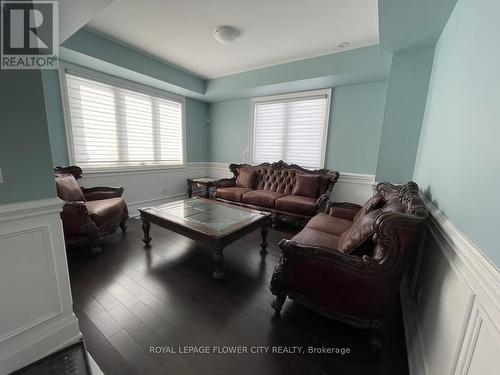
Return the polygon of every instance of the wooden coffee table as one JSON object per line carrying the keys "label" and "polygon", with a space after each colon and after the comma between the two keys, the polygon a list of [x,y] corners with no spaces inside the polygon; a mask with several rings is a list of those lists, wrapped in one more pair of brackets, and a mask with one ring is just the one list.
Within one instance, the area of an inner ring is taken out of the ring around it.
{"label": "wooden coffee table", "polygon": [[200,242],[210,245],[214,252],[215,268],[213,278],[220,279],[224,277],[223,266],[223,248],[259,228],[261,232],[261,253],[266,253],[268,228],[270,221],[270,213],[263,212],[202,198],[191,198],[157,206],[139,209],[144,235],[143,240],[147,248],[151,247],[150,224],[154,224]]}

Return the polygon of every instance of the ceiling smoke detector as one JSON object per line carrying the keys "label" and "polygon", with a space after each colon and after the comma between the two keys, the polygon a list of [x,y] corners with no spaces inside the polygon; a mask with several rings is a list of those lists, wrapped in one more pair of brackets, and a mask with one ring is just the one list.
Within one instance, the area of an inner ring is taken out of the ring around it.
{"label": "ceiling smoke detector", "polygon": [[349,46],[349,42],[345,41],[341,43],[338,45],[338,47],[343,48],[345,48]]}
{"label": "ceiling smoke detector", "polygon": [[236,39],[240,36],[240,31],[234,27],[230,26],[218,26],[214,31],[214,36],[217,41],[222,44],[226,44],[230,43]]}

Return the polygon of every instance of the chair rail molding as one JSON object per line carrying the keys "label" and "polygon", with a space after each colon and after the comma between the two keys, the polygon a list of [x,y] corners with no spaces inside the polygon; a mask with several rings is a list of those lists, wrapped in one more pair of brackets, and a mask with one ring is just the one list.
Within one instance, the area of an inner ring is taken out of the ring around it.
{"label": "chair rail molding", "polygon": [[72,301],[62,226],[59,215],[63,202],[56,198],[0,205],[0,295],[2,306],[0,310],[0,373],[9,373],[81,339],[78,323],[72,309]]}
{"label": "chair rail molding", "polygon": [[[416,283],[409,282],[408,277],[401,285],[401,300],[405,326],[410,375],[483,375],[496,374],[500,366],[500,277],[500,271],[483,254],[450,220],[422,195],[430,214],[420,264],[416,265]],[[410,284],[416,284],[415,294],[410,292]]]}

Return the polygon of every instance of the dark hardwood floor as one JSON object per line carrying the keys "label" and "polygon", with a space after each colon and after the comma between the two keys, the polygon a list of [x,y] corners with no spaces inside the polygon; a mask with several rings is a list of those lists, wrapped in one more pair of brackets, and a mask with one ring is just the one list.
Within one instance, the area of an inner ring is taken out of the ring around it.
{"label": "dark hardwood floor", "polygon": [[[225,249],[225,279],[217,281],[212,278],[214,263],[209,249],[189,239],[152,225],[151,234],[153,239],[151,250],[145,251],[142,245],[142,232],[139,220],[129,219],[127,235],[116,234],[106,237],[101,255],[93,259],[85,249],[69,249],[68,255],[74,307],[88,350],[106,375],[147,374],[253,374],[297,374],[408,375],[406,352],[400,310],[396,309],[387,326],[382,350],[378,352],[369,348],[370,333],[352,328],[320,316],[289,300],[285,304],[281,318],[276,318],[270,304],[273,298],[269,290],[269,283],[273,268],[279,259],[278,240],[292,237],[290,231],[270,231],[268,253],[264,258],[259,253],[259,230],[249,235]],[[274,346],[327,347],[349,348],[350,354],[190,354],[150,354],[150,347],[172,347],[176,350],[185,346],[219,346],[270,347]]]}

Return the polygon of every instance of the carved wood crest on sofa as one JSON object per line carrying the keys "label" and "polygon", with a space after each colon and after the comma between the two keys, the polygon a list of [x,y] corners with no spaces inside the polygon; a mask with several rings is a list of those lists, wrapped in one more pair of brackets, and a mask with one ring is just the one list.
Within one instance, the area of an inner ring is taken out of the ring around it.
{"label": "carved wood crest on sofa", "polygon": [[414,255],[419,241],[419,232],[428,216],[428,212],[419,195],[418,185],[413,182],[398,186],[383,182],[377,185],[375,194],[362,206],[349,203],[331,203],[328,214],[320,214],[311,219],[302,231],[290,240],[282,240],[279,245],[281,252],[281,258],[274,271],[270,286],[271,291],[276,297],[273,306],[278,314],[288,296],[322,314],[358,327],[367,328],[380,328],[387,309],[396,298],[403,273]]}
{"label": "carved wood crest on sofa", "polygon": [[76,165],[67,167],[55,167],[54,171],[58,197],[65,202],[61,214],[66,244],[86,243],[91,245],[93,253],[97,253],[101,251],[99,243],[103,236],[114,233],[119,225],[124,234],[126,230],[126,221],[128,217],[128,211],[127,206],[122,196],[124,190],[123,187],[95,187],[87,188],[78,186],[77,180],[82,176],[82,169]]}
{"label": "carved wood crest on sofa", "polygon": [[279,218],[288,218],[302,222],[306,221],[318,213],[325,211],[334,185],[339,177],[339,172],[323,169],[310,171],[294,164],[289,165],[282,161],[274,163],[263,163],[258,165],[238,164],[230,164],[229,169],[234,174],[232,178],[219,180],[216,185],[217,189],[215,195],[216,199],[222,201],[259,210],[271,212],[274,227]]}

